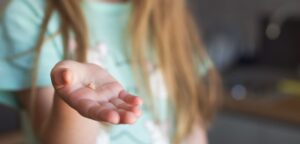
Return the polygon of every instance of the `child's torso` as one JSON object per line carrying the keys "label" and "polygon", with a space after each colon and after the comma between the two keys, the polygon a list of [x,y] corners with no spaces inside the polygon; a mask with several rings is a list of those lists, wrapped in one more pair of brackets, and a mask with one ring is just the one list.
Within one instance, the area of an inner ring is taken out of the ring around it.
{"label": "child's torso", "polygon": [[[139,120],[133,125],[123,125],[111,126],[108,128],[103,128],[99,135],[98,144],[119,144],[123,143],[128,144],[166,144],[170,143],[170,133],[172,126],[172,118],[170,118],[171,113],[168,110],[168,101],[167,94],[165,90],[161,75],[158,69],[152,71],[150,80],[152,89],[155,96],[150,100],[155,99],[155,103],[149,102],[149,96],[141,96],[132,70],[132,65],[130,57],[125,52],[129,45],[128,33],[127,32],[129,16],[131,11],[131,7],[130,3],[120,4],[92,3],[87,3],[83,5],[89,27],[90,39],[90,47],[88,55],[88,61],[99,65],[103,67],[119,81],[123,85],[125,89],[132,93],[142,97],[147,100],[142,108],[143,110],[143,114]],[[57,43],[58,54],[62,54],[62,46],[61,41],[53,41]],[[71,40],[70,49],[73,49],[74,45],[74,41]],[[149,107],[153,104],[154,109]]]}

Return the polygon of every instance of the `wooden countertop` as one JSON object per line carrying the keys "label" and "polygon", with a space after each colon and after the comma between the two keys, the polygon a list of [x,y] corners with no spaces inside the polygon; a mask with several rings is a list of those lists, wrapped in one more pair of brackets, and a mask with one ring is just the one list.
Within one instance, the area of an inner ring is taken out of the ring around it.
{"label": "wooden countertop", "polygon": [[283,122],[300,126],[300,97],[294,96],[286,96],[270,99],[272,98],[265,98],[261,99],[255,98],[247,98],[243,100],[236,100],[228,96],[224,98],[223,109],[235,112],[237,112],[249,115],[268,119]]}

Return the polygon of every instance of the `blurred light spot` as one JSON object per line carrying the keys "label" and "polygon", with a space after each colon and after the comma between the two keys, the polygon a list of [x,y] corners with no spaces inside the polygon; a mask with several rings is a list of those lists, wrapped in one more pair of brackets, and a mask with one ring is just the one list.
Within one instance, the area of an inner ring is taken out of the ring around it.
{"label": "blurred light spot", "polygon": [[231,90],[231,96],[236,100],[242,100],[246,98],[247,93],[247,89],[242,85],[238,84],[239,85],[234,85]]}
{"label": "blurred light spot", "polygon": [[276,24],[272,23],[274,24],[269,24],[266,30],[266,36],[271,40],[275,40],[280,36],[281,32],[280,25]]}

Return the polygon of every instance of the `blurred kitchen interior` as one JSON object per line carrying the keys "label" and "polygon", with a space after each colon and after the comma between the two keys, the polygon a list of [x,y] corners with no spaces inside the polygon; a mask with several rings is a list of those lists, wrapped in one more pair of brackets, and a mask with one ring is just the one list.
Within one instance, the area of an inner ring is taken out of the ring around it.
{"label": "blurred kitchen interior", "polygon": [[221,110],[212,126],[209,134],[210,144],[300,144],[300,38],[300,0],[192,0],[193,6],[197,20],[201,26],[201,32],[208,48],[210,54],[220,70],[223,76],[225,89],[224,96],[224,102]]}

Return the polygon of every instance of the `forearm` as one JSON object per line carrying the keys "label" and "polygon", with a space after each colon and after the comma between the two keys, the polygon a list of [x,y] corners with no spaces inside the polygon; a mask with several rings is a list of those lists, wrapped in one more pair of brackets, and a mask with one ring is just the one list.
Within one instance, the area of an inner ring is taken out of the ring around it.
{"label": "forearm", "polygon": [[49,117],[46,123],[45,128],[41,136],[41,143],[44,144],[78,144],[87,143],[91,144],[96,143],[97,133],[98,135],[99,126],[98,122],[88,119],[83,117],[73,109],[66,104],[60,97],[56,96],[54,96],[54,100],[51,112]]}
{"label": "forearm", "polygon": [[191,134],[186,138],[185,143],[186,144],[207,144],[208,142],[207,138],[207,134],[206,130],[202,127],[198,125],[195,125],[195,127]]}

